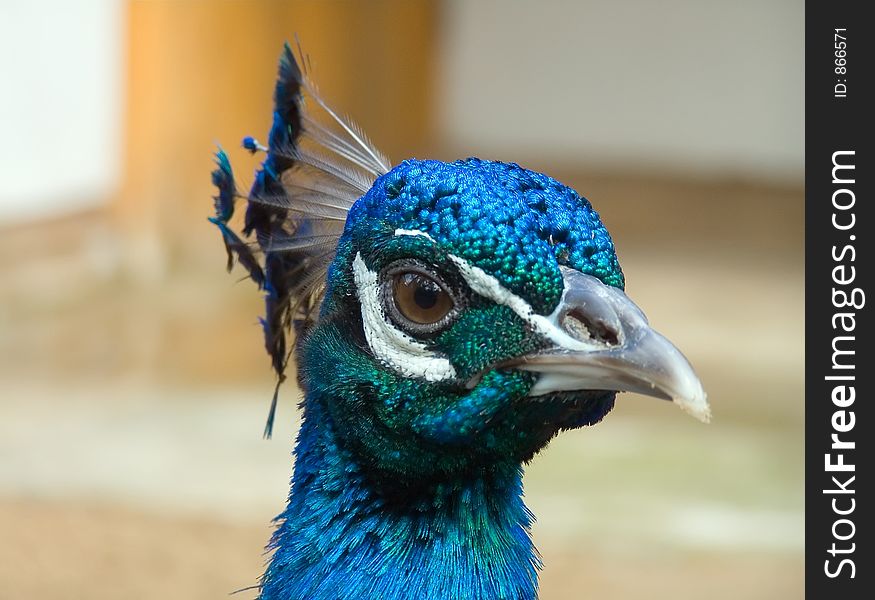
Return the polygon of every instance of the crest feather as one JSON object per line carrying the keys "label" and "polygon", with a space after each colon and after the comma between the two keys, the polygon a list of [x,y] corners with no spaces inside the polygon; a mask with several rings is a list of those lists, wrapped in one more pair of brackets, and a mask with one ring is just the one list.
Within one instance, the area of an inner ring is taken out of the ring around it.
{"label": "crest feather", "polygon": [[[325,279],[349,210],[358,197],[368,191],[377,177],[388,172],[391,166],[387,158],[375,148],[357,125],[341,116],[324,101],[310,77],[309,60],[298,45],[298,60],[289,45],[284,44],[274,92],[274,119],[266,147],[250,136],[244,137],[243,146],[252,153],[267,153],[248,195],[242,236],[234,232],[228,224],[237,195],[229,161],[221,149],[217,154],[213,181],[219,191],[215,198],[216,216],[208,219],[219,228],[226,246],[229,269],[236,257],[259,287],[265,290],[265,315],[261,320],[266,348],[278,378],[265,431],[265,437],[270,437],[275,413],[278,389],[286,377],[285,373],[291,352],[286,337],[293,331],[308,327],[318,318],[317,311],[325,291]],[[308,99],[321,112],[321,119],[308,113]],[[254,238],[257,244],[244,242],[243,238]]]}

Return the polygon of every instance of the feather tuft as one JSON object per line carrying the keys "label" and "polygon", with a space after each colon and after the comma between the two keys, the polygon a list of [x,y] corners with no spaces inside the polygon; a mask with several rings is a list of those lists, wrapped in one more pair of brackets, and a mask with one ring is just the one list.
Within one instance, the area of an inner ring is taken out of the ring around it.
{"label": "feather tuft", "polygon": [[[230,163],[221,148],[217,153],[213,182],[219,191],[215,197],[216,216],[208,219],[220,229],[228,257],[228,270],[236,260],[265,293],[265,316],[261,318],[265,347],[277,376],[277,382],[264,432],[266,438],[271,437],[280,385],[286,380],[286,370],[290,356],[288,336],[313,324],[325,287],[325,278],[349,210],[358,197],[368,191],[377,177],[388,172],[391,166],[387,158],[374,147],[358,126],[332,109],[319,94],[311,78],[309,60],[298,45],[298,59],[286,43],[280,58],[274,93],[273,121],[266,148],[251,136],[243,137],[242,146],[251,153],[263,152],[267,155],[257,172],[248,196],[242,234],[247,238],[255,238],[257,249],[243,241],[227,224],[232,215],[237,194]],[[326,119],[320,120],[306,112],[305,97],[310,98]]]}

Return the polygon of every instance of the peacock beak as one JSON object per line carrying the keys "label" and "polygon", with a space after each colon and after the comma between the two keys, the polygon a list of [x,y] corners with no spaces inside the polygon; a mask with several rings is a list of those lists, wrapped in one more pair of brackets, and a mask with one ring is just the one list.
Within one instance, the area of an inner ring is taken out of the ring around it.
{"label": "peacock beak", "polygon": [[703,422],[710,421],[710,410],[703,387],[689,362],[673,344],[650,327],[644,314],[621,290],[603,284],[597,278],[563,267],[565,287],[560,306],[546,319],[550,325],[547,332],[553,346],[543,351],[520,358],[507,365],[540,374],[529,395],[536,396],[562,391],[583,390],[606,390],[634,392],[673,401],[685,411]]}

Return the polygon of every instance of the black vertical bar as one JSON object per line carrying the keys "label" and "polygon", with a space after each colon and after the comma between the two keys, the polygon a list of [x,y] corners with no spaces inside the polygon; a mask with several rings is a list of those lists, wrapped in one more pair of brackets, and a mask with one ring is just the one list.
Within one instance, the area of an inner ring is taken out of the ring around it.
{"label": "black vertical bar", "polygon": [[806,592],[808,598],[849,600],[875,597],[875,537],[871,529],[875,480],[872,456],[875,437],[872,382],[875,375],[872,347],[875,339],[869,302],[873,302],[871,237],[875,234],[875,213],[872,209],[875,191],[875,144],[872,139],[875,116],[873,42],[875,38],[875,22],[864,17],[864,2],[806,1],[805,52],[806,76],[805,92],[806,216]]}

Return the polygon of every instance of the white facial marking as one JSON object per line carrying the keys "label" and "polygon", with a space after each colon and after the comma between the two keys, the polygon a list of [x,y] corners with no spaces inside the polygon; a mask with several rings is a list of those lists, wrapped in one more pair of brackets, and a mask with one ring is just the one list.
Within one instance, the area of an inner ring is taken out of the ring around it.
{"label": "white facial marking", "polygon": [[600,344],[579,340],[567,334],[559,325],[559,314],[562,303],[547,317],[536,314],[528,303],[502,286],[498,279],[463,259],[454,255],[449,255],[450,259],[456,264],[460,272],[471,289],[476,293],[499,304],[505,305],[510,308],[536,331],[558,345],[571,350],[598,350],[604,348]]}
{"label": "white facial marking", "polygon": [[433,242],[436,242],[429,234],[423,231],[417,230],[397,229],[393,232],[395,236],[409,236],[413,237],[417,236],[424,237]]}
{"label": "white facial marking", "polygon": [[358,252],[353,262],[353,273],[361,308],[365,336],[368,344],[375,356],[387,365],[405,377],[419,377],[429,381],[441,381],[456,378],[456,372],[449,360],[431,351],[422,343],[396,328],[388,321],[380,303],[377,273],[370,271]]}

